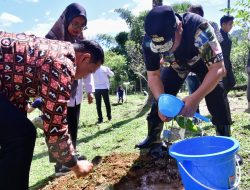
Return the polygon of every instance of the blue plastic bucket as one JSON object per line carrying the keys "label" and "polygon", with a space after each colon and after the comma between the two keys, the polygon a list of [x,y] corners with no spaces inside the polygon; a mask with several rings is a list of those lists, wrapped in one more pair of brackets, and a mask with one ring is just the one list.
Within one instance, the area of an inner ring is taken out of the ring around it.
{"label": "blue plastic bucket", "polygon": [[[159,97],[159,99],[158,104],[160,113],[161,113],[165,116],[171,118],[175,117],[175,116],[179,115],[179,114],[184,106],[185,105],[183,101],[175,96],[174,96],[170,94],[161,94]],[[211,121],[207,118],[203,116],[196,112],[194,115],[196,118],[206,122],[210,122]]]}
{"label": "blue plastic bucket", "polygon": [[159,107],[159,111],[164,115],[168,117],[174,117],[178,115],[181,111],[184,106],[184,102],[176,97],[172,95],[168,94],[161,94],[159,97],[158,105]]}
{"label": "blue plastic bucket", "polygon": [[236,180],[237,177],[236,172],[236,164],[235,155],[239,148],[239,143],[234,139],[229,137],[219,136],[206,136],[202,137],[197,137],[189,139],[184,140],[172,145],[169,150],[170,155],[177,160],[178,166],[182,180],[185,190],[203,190],[207,189],[212,190],[217,189],[215,190],[237,189],[238,183],[239,185],[239,180]]}

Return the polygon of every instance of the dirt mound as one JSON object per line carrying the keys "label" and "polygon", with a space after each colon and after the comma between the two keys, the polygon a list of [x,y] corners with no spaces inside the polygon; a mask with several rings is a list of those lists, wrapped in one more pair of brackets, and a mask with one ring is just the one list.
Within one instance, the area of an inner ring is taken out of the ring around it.
{"label": "dirt mound", "polygon": [[113,154],[103,158],[100,164],[97,165],[92,173],[86,177],[77,179],[72,173],[66,176],[61,177],[54,180],[49,184],[40,190],[60,190],[64,189],[71,190],[129,190],[158,190],[165,189],[178,190],[182,189],[181,181],[176,163],[172,158],[166,155],[164,158],[158,159],[154,159],[150,157],[145,154],[140,155],[135,153],[125,154]]}

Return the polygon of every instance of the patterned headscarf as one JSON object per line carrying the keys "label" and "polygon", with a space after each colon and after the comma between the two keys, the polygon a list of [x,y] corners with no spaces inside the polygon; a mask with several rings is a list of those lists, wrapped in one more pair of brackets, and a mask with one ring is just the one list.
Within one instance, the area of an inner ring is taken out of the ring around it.
{"label": "patterned headscarf", "polygon": [[78,37],[74,37],[69,34],[67,30],[68,27],[73,18],[77,17],[78,16],[83,16],[85,19],[87,25],[87,19],[86,12],[85,8],[80,5],[76,3],[73,3],[66,7],[66,8],[63,12],[59,18],[55,23],[51,29],[45,37],[49,39],[61,40],[64,41],[75,42],[84,38],[82,31]]}

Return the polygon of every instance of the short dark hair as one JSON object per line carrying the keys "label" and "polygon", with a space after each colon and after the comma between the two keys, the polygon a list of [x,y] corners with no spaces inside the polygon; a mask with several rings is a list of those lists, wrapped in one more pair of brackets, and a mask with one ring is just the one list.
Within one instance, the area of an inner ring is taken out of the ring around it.
{"label": "short dark hair", "polygon": [[102,47],[96,41],[90,40],[82,40],[75,43],[73,43],[73,47],[76,53],[77,52],[85,53],[89,53],[91,54],[91,58],[94,63],[101,61],[101,64],[105,63],[104,62],[104,52]]}
{"label": "short dark hair", "polygon": [[224,15],[220,20],[220,25],[222,26],[223,23],[227,23],[227,22],[235,20],[234,19],[234,17],[230,15]]}
{"label": "short dark hair", "polygon": [[188,8],[188,12],[190,12],[200,15],[202,18],[204,15],[203,7],[200,5],[192,5]]}

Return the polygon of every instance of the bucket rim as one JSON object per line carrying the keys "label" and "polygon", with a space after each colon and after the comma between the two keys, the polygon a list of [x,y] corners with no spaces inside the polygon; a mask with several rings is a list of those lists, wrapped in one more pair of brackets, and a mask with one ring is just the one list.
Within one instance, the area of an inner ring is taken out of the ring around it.
{"label": "bucket rim", "polygon": [[[222,136],[204,136],[202,137],[196,137],[188,139],[183,140],[178,142],[170,147],[169,152],[170,155],[178,160],[190,160],[194,159],[205,158],[218,157],[224,155],[222,156],[227,156],[234,152],[237,152],[239,149],[239,142],[235,139],[230,137]],[[214,153],[206,154],[199,154],[194,155],[188,154],[183,154],[173,151],[173,150],[175,146],[180,146],[180,143],[182,143],[185,141],[191,141],[196,139],[198,138],[222,138],[230,140],[234,143],[231,147],[223,151],[218,152]]]}

